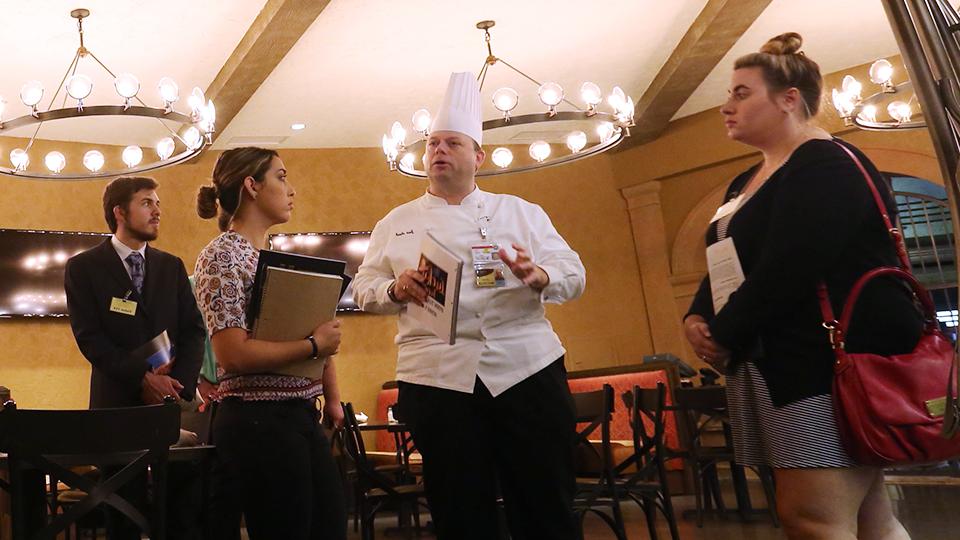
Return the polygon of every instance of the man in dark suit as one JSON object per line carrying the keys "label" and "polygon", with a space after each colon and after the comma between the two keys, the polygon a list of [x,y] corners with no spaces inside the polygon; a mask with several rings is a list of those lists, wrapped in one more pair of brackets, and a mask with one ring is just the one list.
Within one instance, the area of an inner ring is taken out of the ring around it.
{"label": "man in dark suit", "polygon": [[[71,326],[81,352],[92,365],[90,408],[123,407],[161,403],[167,395],[188,401],[194,398],[203,355],[206,328],[198,308],[182,261],[178,257],[148,246],[158,236],[161,210],[154,179],[141,177],[120,177],[106,186],[103,197],[104,216],[113,236],[96,247],[73,256],[66,265],[65,288]],[[153,370],[143,356],[133,352],[163,331],[167,332],[172,349],[173,362]],[[189,537],[176,535],[179,525],[191,528],[176,507],[187,501],[172,501],[169,532],[174,538]],[[140,538],[135,529],[119,532],[118,528],[131,529],[128,521],[124,526],[113,522],[114,537]],[[171,467],[170,494],[177,493],[176,472]]]}
{"label": "man in dark suit", "polygon": [[[202,358],[206,330],[190,287],[184,265],[179,258],[147,245],[159,236],[160,202],[156,192],[157,183],[150,178],[122,177],[110,183],[103,192],[104,214],[113,236],[96,247],[79,254],[69,260],[66,267],[65,286],[71,325],[80,350],[92,365],[90,396],[90,408],[135,406],[162,402],[164,395],[180,396],[188,400],[193,399]],[[151,372],[146,361],[132,357],[130,353],[165,330],[168,334],[175,356],[168,374]]]}

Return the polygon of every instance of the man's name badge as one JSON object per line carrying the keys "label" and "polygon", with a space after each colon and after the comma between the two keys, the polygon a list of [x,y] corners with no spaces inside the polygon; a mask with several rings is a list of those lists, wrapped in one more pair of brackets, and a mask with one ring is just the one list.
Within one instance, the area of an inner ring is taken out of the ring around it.
{"label": "man's name badge", "polygon": [[474,271],[475,271],[475,283],[477,287],[488,288],[504,287],[506,283],[504,272],[504,264],[500,261],[499,246],[493,243],[472,246],[471,249]]}
{"label": "man's name badge", "polygon": [[113,297],[111,301],[110,311],[130,316],[134,316],[137,309],[137,302],[117,297]]}

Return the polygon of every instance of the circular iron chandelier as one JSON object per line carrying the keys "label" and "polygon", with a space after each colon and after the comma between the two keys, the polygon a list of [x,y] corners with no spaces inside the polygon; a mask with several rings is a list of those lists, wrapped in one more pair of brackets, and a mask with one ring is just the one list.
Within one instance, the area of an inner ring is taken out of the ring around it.
{"label": "circular iron chandelier", "polygon": [[[861,98],[863,84],[850,74],[843,77],[840,88],[832,89],[832,103],[846,126],[855,126],[868,130],[884,130],[921,128],[927,126],[923,120],[915,120],[914,116],[918,111],[919,105],[915,111],[914,104],[917,98],[913,95],[907,99],[895,99],[891,101],[891,96],[901,95],[908,90],[912,90],[912,82],[908,80],[898,84],[893,84],[894,67],[887,59],[881,59],[874,62],[869,69],[869,79],[879,86],[879,91],[865,98]],[[884,105],[888,119],[880,118]]]}
{"label": "circular iron chandelier", "polygon": [[[606,101],[612,113],[600,110],[604,100],[600,87],[593,82],[584,82],[579,89],[584,106],[580,106],[568,99],[563,88],[555,82],[542,83],[492,53],[490,29],[496,24],[491,19],[477,23],[476,27],[483,32],[488,54],[478,76],[481,93],[489,68],[500,63],[536,86],[538,99],[546,108],[545,112],[512,116],[521,95],[511,87],[498,88],[490,97],[495,108],[502,113],[501,117],[484,121],[482,125],[485,135],[508,127],[537,124],[550,124],[555,130],[562,130],[566,134],[562,141],[536,140],[528,145],[510,144],[497,145],[487,150],[494,167],[481,169],[476,176],[481,177],[520,172],[560,165],[601,153],[615,146],[630,135],[629,127],[634,126],[634,101],[619,87],[614,87]],[[428,109],[420,109],[413,113],[411,121],[413,140],[407,143],[408,130],[398,121],[393,123],[388,134],[383,135],[381,142],[390,170],[415,178],[426,178],[427,173],[422,167],[422,158],[432,119]],[[529,155],[529,159],[514,159],[514,151],[524,151]],[[573,110],[557,110],[563,104],[569,105]]]}
{"label": "circular iron chandelier", "polygon": [[[11,136],[10,131],[21,127],[36,126],[25,148],[16,148],[9,153],[9,166],[0,162],[0,174],[23,178],[69,180],[82,180],[134,174],[157,169],[181,163],[198,155],[211,143],[215,127],[216,112],[212,101],[205,98],[202,90],[196,86],[186,100],[190,110],[188,113],[176,111],[173,105],[180,100],[180,88],[172,78],[164,77],[158,82],[157,88],[163,107],[148,106],[138,95],[141,88],[137,77],[129,73],[115,74],[84,45],[83,19],[90,15],[90,11],[82,8],[71,11],[70,15],[77,20],[80,45],[45,111],[39,108],[45,92],[41,81],[29,81],[22,86],[19,95],[21,103],[30,109],[27,114],[8,120],[4,119],[6,103],[0,95],[0,136]],[[87,150],[82,157],[82,168],[76,167],[67,171],[67,159],[62,152],[55,150],[49,152],[41,159],[46,172],[38,166],[30,167],[37,162],[30,153],[45,122],[67,119],[110,116],[153,118],[164,128],[163,137],[159,139],[153,149],[157,159],[144,162],[145,149],[138,145],[129,145],[122,149],[102,151],[98,149]],[[81,60],[91,58],[114,79],[114,90],[122,102],[113,104],[89,105],[85,102],[93,90],[93,82],[90,77],[78,71]],[[117,153],[126,167],[104,169],[109,151]],[[62,92],[64,97],[60,108],[52,108]],[[179,129],[173,129],[164,121],[171,121],[179,125]],[[69,98],[75,102],[75,106],[66,106]]]}

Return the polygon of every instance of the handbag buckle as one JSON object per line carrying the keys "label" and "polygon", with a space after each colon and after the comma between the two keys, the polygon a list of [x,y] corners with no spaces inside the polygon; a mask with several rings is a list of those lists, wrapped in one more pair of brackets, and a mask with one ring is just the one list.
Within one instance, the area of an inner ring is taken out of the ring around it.
{"label": "handbag buckle", "polygon": [[839,326],[839,321],[835,320],[828,322],[823,322],[822,325],[828,332],[829,341],[834,350],[843,350],[845,345],[843,338],[843,333]]}

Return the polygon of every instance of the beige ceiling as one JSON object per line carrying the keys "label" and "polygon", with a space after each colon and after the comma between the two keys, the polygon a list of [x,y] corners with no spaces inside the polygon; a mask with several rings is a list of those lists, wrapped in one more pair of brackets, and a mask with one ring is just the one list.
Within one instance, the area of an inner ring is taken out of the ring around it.
{"label": "beige ceiling", "polygon": [[[217,140],[219,145],[229,144],[234,137],[244,137],[243,141],[288,137],[280,147],[340,147],[379,146],[380,135],[396,120],[409,124],[412,113],[419,108],[435,109],[441,99],[450,71],[479,71],[487,55],[482,32],[474,27],[478,21],[490,18],[498,22],[492,30],[494,54],[541,81],[553,80],[575,95],[584,80],[592,80],[607,92],[615,85],[638,91],[646,87],[703,6],[706,0],[621,0],[591,3],[567,0],[487,0],[483,2],[420,0],[393,2],[378,0],[333,0]],[[501,65],[493,66],[483,88],[491,92],[501,86],[512,86],[522,94],[517,114],[543,108],[536,99],[536,87]],[[292,122],[305,122],[307,129],[295,133],[289,128]],[[495,109],[485,99],[485,117],[494,117]]]}
{"label": "beige ceiling", "polygon": [[[494,18],[493,53],[536,78],[558,82],[574,97],[585,79],[599,84],[605,93],[618,84],[636,100],[643,94],[708,0],[609,0],[594,2],[563,0],[486,0],[482,2],[441,0],[332,0],[226,127],[220,124],[216,148],[240,143],[271,144],[284,148],[351,147],[378,146],[381,135],[395,119],[408,124],[413,110],[437,107],[450,71],[478,71],[487,55],[481,32],[474,27],[477,21]],[[16,97],[23,81],[40,79],[48,90],[45,106],[77,47],[76,26],[68,11],[84,6],[94,13],[84,24],[88,47],[115,72],[129,71],[140,77],[144,100],[157,105],[156,84],[162,75],[177,79],[184,97],[194,85],[207,89],[264,6],[267,0],[17,0],[4,2],[5,31],[0,36],[0,94],[8,102],[6,118],[27,112]],[[677,113],[677,118],[716,106],[723,101],[730,65],[737,56],[756,49],[770,36],[789,30],[801,31],[806,40],[805,51],[828,72],[896,53],[896,46],[881,7],[876,0],[774,0]],[[143,145],[163,135],[156,122],[104,119],[81,131],[77,119],[43,126],[43,137],[125,144],[134,137]],[[522,93],[518,113],[541,110],[535,86],[499,65],[493,67],[484,87],[486,94],[501,86],[512,86]],[[90,103],[118,101],[109,76],[96,76]],[[102,70],[88,62],[80,71],[94,76]],[[485,117],[496,115],[485,94]],[[293,122],[305,122],[307,129],[295,132],[290,127]]]}

